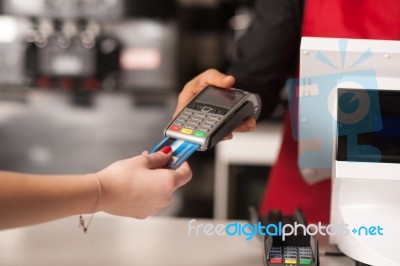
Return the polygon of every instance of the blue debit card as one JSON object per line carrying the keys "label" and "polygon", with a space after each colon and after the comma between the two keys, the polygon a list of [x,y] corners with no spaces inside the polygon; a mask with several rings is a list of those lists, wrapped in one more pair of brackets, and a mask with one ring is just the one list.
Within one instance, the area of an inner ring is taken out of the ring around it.
{"label": "blue debit card", "polygon": [[173,154],[172,160],[171,161],[168,165],[170,168],[175,169],[177,168],[184,162],[196,151],[197,151],[201,144],[197,144],[181,140],[177,140],[169,137],[166,137],[158,144],[152,149],[151,153],[154,153],[160,150],[164,147],[166,146],[170,146],[172,150]]}

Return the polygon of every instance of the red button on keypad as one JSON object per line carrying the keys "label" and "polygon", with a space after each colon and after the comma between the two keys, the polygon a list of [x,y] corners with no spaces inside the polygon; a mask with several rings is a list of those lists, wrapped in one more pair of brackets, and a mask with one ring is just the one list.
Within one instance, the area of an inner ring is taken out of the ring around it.
{"label": "red button on keypad", "polygon": [[169,128],[169,130],[175,131],[179,131],[180,129],[180,127],[175,125],[171,125]]}

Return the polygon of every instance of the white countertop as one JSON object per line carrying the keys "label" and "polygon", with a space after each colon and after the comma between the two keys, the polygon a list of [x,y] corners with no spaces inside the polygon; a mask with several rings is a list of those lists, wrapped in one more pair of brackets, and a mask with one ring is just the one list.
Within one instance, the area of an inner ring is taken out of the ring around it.
{"label": "white countertop", "polygon": [[[261,243],[257,238],[247,242],[244,237],[196,235],[188,236],[188,222],[192,219],[187,219],[160,217],[154,217],[144,220],[116,217],[103,214],[96,214],[86,235],[78,227],[78,217],[71,217],[52,222],[21,228],[0,231],[0,266],[23,265],[35,266],[74,265],[96,266],[107,265],[119,266],[128,265],[153,266],[198,266],[211,265],[225,266],[263,266]],[[344,257],[327,257],[321,256],[321,265],[336,266],[353,265],[350,260]],[[196,219],[196,223],[226,224],[227,221]]]}

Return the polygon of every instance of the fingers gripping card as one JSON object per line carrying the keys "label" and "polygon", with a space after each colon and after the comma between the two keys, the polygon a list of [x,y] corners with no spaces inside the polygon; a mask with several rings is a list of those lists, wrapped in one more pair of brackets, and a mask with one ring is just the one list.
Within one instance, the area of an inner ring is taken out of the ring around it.
{"label": "fingers gripping card", "polygon": [[162,149],[163,147],[170,146],[172,150],[173,154],[172,160],[168,164],[169,168],[175,169],[177,168],[184,162],[196,151],[197,151],[201,144],[197,144],[181,140],[177,140],[169,137],[165,137],[160,143],[155,146],[151,152],[152,153],[154,153]]}

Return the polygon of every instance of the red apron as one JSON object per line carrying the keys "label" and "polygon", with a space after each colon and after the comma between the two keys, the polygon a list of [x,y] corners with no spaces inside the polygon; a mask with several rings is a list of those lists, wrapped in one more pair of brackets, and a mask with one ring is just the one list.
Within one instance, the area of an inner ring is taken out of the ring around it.
{"label": "red apron", "polygon": [[[326,37],[371,39],[400,40],[400,0],[395,0],[308,0],[305,7],[303,23],[303,36]],[[301,208],[305,215],[308,222],[313,223],[329,223],[331,190],[331,180],[326,180],[309,186],[301,177],[297,164],[297,143],[292,138],[290,118],[288,111],[284,121],[283,142],[276,163],[271,172],[260,211],[264,215],[271,209],[281,209],[284,214],[292,214],[296,208]]]}

